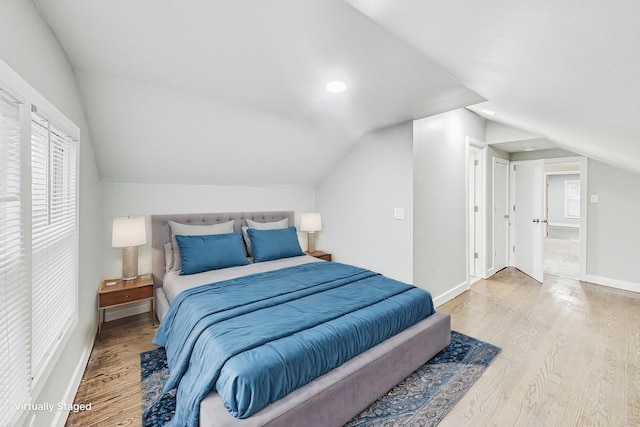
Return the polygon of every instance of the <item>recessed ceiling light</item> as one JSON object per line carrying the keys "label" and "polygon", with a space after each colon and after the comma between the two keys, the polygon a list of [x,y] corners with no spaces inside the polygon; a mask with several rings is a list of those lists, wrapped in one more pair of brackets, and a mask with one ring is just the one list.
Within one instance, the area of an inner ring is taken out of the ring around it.
{"label": "recessed ceiling light", "polygon": [[338,81],[334,81],[327,83],[326,88],[327,91],[333,93],[341,93],[345,91],[347,86],[344,82]]}
{"label": "recessed ceiling light", "polygon": [[527,152],[535,151],[535,148],[533,147],[526,147],[525,146],[524,151]]}
{"label": "recessed ceiling light", "polygon": [[486,114],[489,115],[493,116],[496,115],[496,112],[492,110],[488,109],[484,108],[486,109],[482,109],[481,111]]}

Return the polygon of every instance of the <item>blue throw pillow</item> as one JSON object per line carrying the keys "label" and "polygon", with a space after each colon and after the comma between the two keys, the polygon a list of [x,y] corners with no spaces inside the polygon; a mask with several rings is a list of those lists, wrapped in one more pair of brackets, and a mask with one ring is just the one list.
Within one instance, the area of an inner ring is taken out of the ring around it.
{"label": "blue throw pillow", "polygon": [[299,243],[295,226],[289,228],[269,230],[261,230],[249,228],[247,232],[251,240],[253,257],[255,263],[285,258],[304,255]]}
{"label": "blue throw pillow", "polygon": [[186,275],[198,273],[206,271],[249,264],[240,232],[226,234],[191,236],[176,235],[176,239],[179,246],[182,265],[180,275]]}

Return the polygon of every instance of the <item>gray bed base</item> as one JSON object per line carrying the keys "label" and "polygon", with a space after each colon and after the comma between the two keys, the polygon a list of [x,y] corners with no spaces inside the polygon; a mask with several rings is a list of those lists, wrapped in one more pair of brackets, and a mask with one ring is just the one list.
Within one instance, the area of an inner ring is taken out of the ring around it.
{"label": "gray bed base", "polygon": [[[229,414],[217,393],[212,392],[201,402],[200,427],[338,427],[343,425],[444,348],[450,343],[450,315],[437,312],[435,314],[351,360],[325,375],[298,389],[247,419],[237,419]],[[293,212],[258,212],[256,213],[176,215],[152,215],[153,274],[156,286],[161,286],[164,269],[164,255],[163,246],[169,239],[168,220],[184,223],[211,224],[235,219],[238,230],[245,218],[266,222],[290,218],[289,224],[293,226]],[[168,303],[161,288],[156,290],[158,318],[163,319]]]}
{"label": "gray bed base", "polygon": [[400,334],[393,337],[277,401],[247,419],[238,419],[231,416],[216,393],[212,393],[201,402],[200,427],[338,427],[343,425],[400,382],[450,343],[450,315],[438,312]]}

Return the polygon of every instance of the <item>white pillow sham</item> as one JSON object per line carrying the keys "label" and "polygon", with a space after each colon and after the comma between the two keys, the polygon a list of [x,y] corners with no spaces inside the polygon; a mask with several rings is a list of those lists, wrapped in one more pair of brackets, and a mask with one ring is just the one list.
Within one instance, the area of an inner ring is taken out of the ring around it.
{"label": "white pillow sham", "polygon": [[165,266],[165,272],[168,272],[172,270],[174,262],[174,260],[173,245],[171,241],[164,243]]}

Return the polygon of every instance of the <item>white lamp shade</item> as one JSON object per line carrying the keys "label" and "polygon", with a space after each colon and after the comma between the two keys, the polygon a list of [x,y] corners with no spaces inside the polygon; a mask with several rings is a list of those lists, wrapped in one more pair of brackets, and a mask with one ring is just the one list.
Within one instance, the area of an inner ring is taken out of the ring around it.
{"label": "white lamp shade", "polygon": [[309,213],[302,213],[301,218],[301,223],[300,227],[301,231],[312,232],[322,231],[321,213],[311,212]]}
{"label": "white lamp shade", "polygon": [[112,244],[113,247],[126,247],[142,245],[146,243],[146,229],[144,217],[129,217],[125,218],[115,218],[113,221]]}

